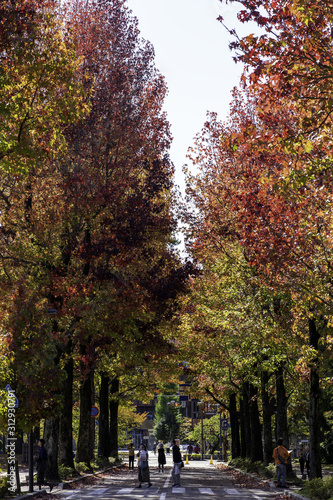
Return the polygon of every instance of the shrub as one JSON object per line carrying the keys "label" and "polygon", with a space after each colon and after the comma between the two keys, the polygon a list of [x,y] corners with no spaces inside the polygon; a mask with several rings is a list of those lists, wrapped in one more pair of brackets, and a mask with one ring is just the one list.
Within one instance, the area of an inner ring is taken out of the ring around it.
{"label": "shrub", "polygon": [[8,495],[8,487],[7,478],[8,477],[4,476],[0,478],[0,498],[5,498],[6,495]]}
{"label": "shrub", "polygon": [[229,461],[228,465],[249,473],[253,473],[257,474],[261,477],[270,478],[274,477],[276,473],[276,469],[274,464],[272,463],[265,467],[262,462],[258,461],[256,462],[252,462],[251,459],[238,457]]}
{"label": "shrub", "polygon": [[324,480],[320,478],[316,478],[305,483],[300,493],[302,493],[309,497],[313,500],[330,500],[333,496],[333,478],[328,476],[324,478]]}
{"label": "shrub", "polygon": [[91,468],[87,463],[83,462],[78,462],[80,463],[76,463],[75,467],[77,472],[81,473],[79,474],[84,473],[91,472],[92,469]]}
{"label": "shrub", "polygon": [[76,470],[68,466],[60,465],[58,469],[60,478],[63,482],[64,481],[68,478],[72,478],[72,477],[77,475],[77,474]]}

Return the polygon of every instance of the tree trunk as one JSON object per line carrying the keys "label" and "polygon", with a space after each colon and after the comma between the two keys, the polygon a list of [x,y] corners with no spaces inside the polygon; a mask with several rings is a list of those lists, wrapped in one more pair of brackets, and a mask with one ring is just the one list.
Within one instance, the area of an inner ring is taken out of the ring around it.
{"label": "tree trunk", "polygon": [[59,418],[52,417],[45,420],[44,434],[44,438],[46,442],[46,448],[48,455],[47,469],[46,473],[46,477],[50,480],[60,481],[58,470],[58,455],[59,447],[58,449],[59,437]]}
{"label": "tree trunk", "polygon": [[250,415],[251,433],[251,459],[253,462],[258,461],[263,461],[263,456],[262,441],[260,420],[258,406],[257,389],[251,384],[249,384],[250,397],[249,404]]}
{"label": "tree trunk", "polygon": [[272,458],[273,449],[272,442],[272,433],[271,418],[272,414],[270,400],[270,396],[267,388],[269,380],[269,375],[267,371],[263,371],[261,377],[261,393],[263,416],[263,459],[266,466],[271,462]]}
{"label": "tree trunk", "polygon": [[[283,440],[283,445],[289,450],[289,437],[287,417],[287,403],[288,399],[286,395],[285,387],[284,382],[284,369],[283,364],[280,364],[277,369],[276,374],[276,407],[277,405],[276,421],[277,439],[282,438]],[[291,459],[289,457],[287,463],[287,474],[291,473],[292,471]]]}
{"label": "tree trunk", "polygon": [[241,457],[244,458],[246,457],[246,447],[245,432],[244,415],[243,400],[241,396],[240,399],[240,425],[241,445]]}
{"label": "tree trunk", "polygon": [[241,454],[240,440],[239,431],[239,416],[237,411],[236,400],[236,394],[234,393],[230,395],[229,402],[230,423],[231,425],[231,444],[232,458],[238,458]]}
{"label": "tree trunk", "polygon": [[80,410],[79,429],[76,455],[74,460],[78,463],[83,462],[90,466],[90,441],[91,419],[91,411],[92,389],[92,381],[93,371],[88,368],[81,383],[79,392],[80,396]]}
{"label": "tree trunk", "polygon": [[[309,412],[309,436],[310,458],[310,480],[322,476],[320,449],[320,419],[319,400],[320,390],[319,377],[317,369],[318,357],[313,362],[311,367],[310,378]],[[314,320],[309,318],[309,336],[310,346],[317,350],[318,348],[319,334]]]}
{"label": "tree trunk", "polygon": [[277,438],[282,438],[284,446],[287,447],[289,446],[289,437],[287,421],[287,400],[284,383],[283,365],[282,364],[278,366],[276,373],[276,394],[277,416],[276,420],[277,434]]}
{"label": "tree trunk", "polygon": [[111,386],[110,391],[111,395],[110,400],[110,456],[118,459],[118,417],[119,395],[119,378],[115,378],[111,380]]}
{"label": "tree trunk", "polygon": [[[96,431],[95,433],[96,427],[96,417],[91,416],[90,419],[90,459],[93,459],[95,455],[95,445]],[[95,375],[95,371],[93,367],[92,371],[91,380],[91,407],[95,405],[95,385],[94,381]]]}
{"label": "tree trunk", "polygon": [[251,458],[251,427],[250,418],[249,395],[249,384],[246,382],[244,382],[242,392],[242,417],[244,429],[244,443],[242,443],[243,447],[244,445],[245,457]]}
{"label": "tree trunk", "polygon": [[109,419],[109,399],[108,395],[109,385],[109,377],[105,373],[101,373],[101,381],[99,397],[100,414],[99,417],[99,436],[98,455],[101,457],[108,458],[110,455],[110,442]]}
{"label": "tree trunk", "polygon": [[[63,398],[63,406],[61,411],[59,429],[59,463],[64,466],[74,468],[73,451],[72,415],[73,407],[73,359],[70,357],[65,364],[64,369],[66,373],[67,377],[63,384],[62,390]],[[70,343],[67,348],[67,353],[71,354],[72,348]]]}

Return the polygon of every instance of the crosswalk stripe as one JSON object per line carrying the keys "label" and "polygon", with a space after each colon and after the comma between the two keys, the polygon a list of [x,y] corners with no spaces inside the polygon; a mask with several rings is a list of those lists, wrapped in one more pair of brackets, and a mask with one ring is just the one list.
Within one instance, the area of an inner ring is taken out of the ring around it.
{"label": "crosswalk stripe", "polygon": [[124,488],[120,489],[117,493],[118,494],[129,494],[135,489],[133,488]]}
{"label": "crosswalk stripe", "polygon": [[175,493],[181,494],[185,494],[185,488],[181,487],[172,487],[172,492]]}
{"label": "crosswalk stripe", "polygon": [[214,495],[214,492],[209,488],[198,488],[200,493],[203,494],[210,495]]}

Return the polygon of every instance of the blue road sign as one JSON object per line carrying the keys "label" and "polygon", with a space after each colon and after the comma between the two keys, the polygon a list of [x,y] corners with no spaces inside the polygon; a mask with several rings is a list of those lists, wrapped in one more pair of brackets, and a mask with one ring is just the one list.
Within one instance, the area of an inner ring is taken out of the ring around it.
{"label": "blue road sign", "polygon": [[95,406],[94,405],[91,409],[91,416],[93,417],[97,417],[99,413],[99,409]]}
{"label": "blue road sign", "polygon": [[[19,407],[19,402],[15,394],[14,399],[15,397],[15,402],[14,407],[17,408]],[[6,392],[7,391],[13,392],[11,387],[8,383],[5,388]]]}
{"label": "blue road sign", "polygon": [[227,430],[228,428],[228,419],[221,419],[221,430]]}

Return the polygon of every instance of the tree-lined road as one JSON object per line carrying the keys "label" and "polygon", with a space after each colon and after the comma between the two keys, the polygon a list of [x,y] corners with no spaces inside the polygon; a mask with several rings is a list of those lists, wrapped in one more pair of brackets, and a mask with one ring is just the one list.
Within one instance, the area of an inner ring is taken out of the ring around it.
{"label": "tree-lined road", "polygon": [[171,465],[171,458],[167,457],[167,465],[164,473],[158,473],[156,456],[150,458],[150,466],[152,487],[148,488],[145,483],[141,489],[137,488],[137,469],[132,473],[127,471],[117,476],[104,477],[96,484],[71,491],[63,490],[61,494],[62,499],[74,500],[78,499],[87,500],[92,498],[101,500],[118,499],[134,500],[144,498],[163,500],[175,498],[188,499],[217,499],[221,498],[231,500],[248,500],[257,499],[264,500],[273,499],[282,492],[272,488],[268,489],[263,488],[248,489],[233,483],[226,473],[219,470],[208,461],[201,462],[191,462],[182,469],[181,478],[181,488],[172,488]]}

